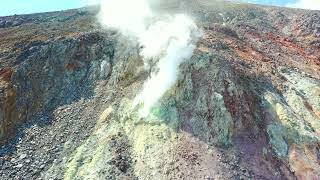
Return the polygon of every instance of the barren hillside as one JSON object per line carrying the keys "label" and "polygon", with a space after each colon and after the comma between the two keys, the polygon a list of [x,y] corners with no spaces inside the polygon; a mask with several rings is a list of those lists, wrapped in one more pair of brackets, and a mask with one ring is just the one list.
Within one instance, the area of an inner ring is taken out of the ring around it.
{"label": "barren hillside", "polygon": [[180,65],[177,83],[160,99],[147,118],[140,118],[137,109],[132,108],[133,101],[151,72],[145,69],[139,52],[141,48],[116,31],[102,28],[95,17],[100,8],[94,7],[49,13],[4,17],[0,17],[0,144],[0,179],[221,179],[320,179],[320,11],[313,11],[241,4],[210,0],[173,1],[157,4],[158,13],[186,13],[193,17],[203,32],[192,57]]}

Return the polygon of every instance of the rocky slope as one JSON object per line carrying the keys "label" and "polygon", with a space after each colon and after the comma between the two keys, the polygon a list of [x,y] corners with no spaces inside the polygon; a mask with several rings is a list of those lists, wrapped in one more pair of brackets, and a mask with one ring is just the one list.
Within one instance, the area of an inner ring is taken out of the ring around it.
{"label": "rocky slope", "polygon": [[180,12],[187,13],[194,17],[204,33],[192,58],[181,65],[178,81],[152,110],[151,115],[143,119],[139,118],[136,109],[132,109],[132,100],[141,91],[144,81],[149,77],[149,71],[145,70],[139,52],[140,48],[116,32],[103,29],[95,19],[98,9],[96,7],[58,12],[0,18],[0,138],[3,145],[0,150],[0,179],[320,179],[320,12],[240,4],[225,3],[220,1],[198,0],[190,0],[180,3],[172,0],[161,4],[158,11],[163,13]]}

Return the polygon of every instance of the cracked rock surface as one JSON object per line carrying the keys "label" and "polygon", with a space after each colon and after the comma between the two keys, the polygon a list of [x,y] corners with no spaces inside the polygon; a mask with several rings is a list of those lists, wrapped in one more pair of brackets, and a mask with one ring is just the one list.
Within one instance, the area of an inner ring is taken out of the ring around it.
{"label": "cracked rock surface", "polygon": [[320,179],[320,12],[232,3],[228,2],[203,0],[188,0],[181,3],[175,0],[161,2],[158,11],[162,13],[185,12],[193,16],[203,33],[192,58],[180,64],[178,80],[175,84],[152,109],[148,118],[140,118],[137,109],[132,108],[133,100],[142,89],[145,81],[149,76],[150,71],[144,69],[143,61],[139,55],[140,48],[117,32],[103,29],[96,20],[97,7],[21,16],[0,17],[0,179],[221,179]]}

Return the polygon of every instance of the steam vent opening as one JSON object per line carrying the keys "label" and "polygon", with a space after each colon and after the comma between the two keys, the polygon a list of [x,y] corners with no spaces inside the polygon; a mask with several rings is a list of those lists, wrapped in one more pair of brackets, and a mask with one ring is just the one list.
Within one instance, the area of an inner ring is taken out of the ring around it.
{"label": "steam vent opening", "polygon": [[314,0],[284,0],[280,1],[250,0],[92,0],[75,1],[49,0],[44,3],[32,1],[3,0],[0,6],[0,180],[60,179],[71,180],[121,180],[125,179],[162,180],[178,179],[197,180],[261,179],[280,180],[287,179],[316,180],[320,178],[320,4]]}

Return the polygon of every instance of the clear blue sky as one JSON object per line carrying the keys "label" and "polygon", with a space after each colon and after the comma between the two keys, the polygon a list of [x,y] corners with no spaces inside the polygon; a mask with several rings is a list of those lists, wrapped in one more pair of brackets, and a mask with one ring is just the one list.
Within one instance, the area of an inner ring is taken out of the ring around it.
{"label": "clear blue sky", "polygon": [[[297,0],[247,0],[248,2],[252,3],[263,4],[272,5],[285,6],[285,5],[297,2]],[[245,0],[243,0],[245,1],[247,1]]]}
{"label": "clear blue sky", "polygon": [[[85,5],[86,3],[91,1],[87,0],[0,0],[0,16],[3,16],[17,14],[26,14],[40,12],[56,11],[61,10],[81,7]],[[279,5],[286,5],[286,4],[294,2],[298,0],[241,0],[244,1],[248,1],[254,3],[262,4]]]}
{"label": "clear blue sky", "polygon": [[62,10],[67,9],[76,8],[84,6],[86,1],[84,0],[0,0],[0,16],[3,16],[17,14],[26,14],[40,12],[44,12]]}

